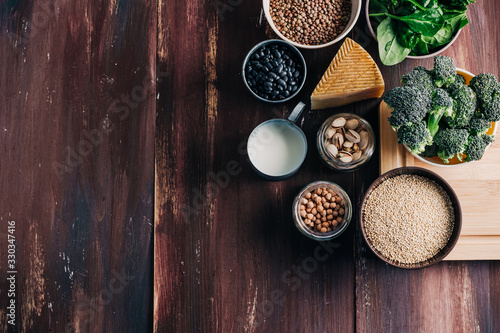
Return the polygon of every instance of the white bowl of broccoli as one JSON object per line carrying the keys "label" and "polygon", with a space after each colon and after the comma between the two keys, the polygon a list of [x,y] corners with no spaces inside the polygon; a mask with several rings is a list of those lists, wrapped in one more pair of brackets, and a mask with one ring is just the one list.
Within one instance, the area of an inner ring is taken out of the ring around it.
{"label": "white bowl of broccoli", "polygon": [[496,122],[500,120],[500,85],[493,74],[479,74],[475,76],[468,71],[456,68],[452,58],[437,55],[434,59],[434,68],[430,70],[420,66],[415,67],[411,72],[402,77],[402,85],[387,92],[384,96],[384,101],[391,111],[391,115],[388,119],[392,128],[397,131],[398,142],[402,144],[417,158],[427,163],[438,166],[454,166],[481,159],[488,146],[493,142],[493,137],[496,131]]}

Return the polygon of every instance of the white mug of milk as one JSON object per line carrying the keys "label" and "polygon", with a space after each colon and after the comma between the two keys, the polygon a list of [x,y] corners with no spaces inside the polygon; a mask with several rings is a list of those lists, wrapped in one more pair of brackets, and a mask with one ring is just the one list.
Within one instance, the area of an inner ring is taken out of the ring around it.
{"label": "white mug of milk", "polygon": [[300,116],[305,106],[306,105],[300,101],[287,119],[272,119],[264,122],[257,126],[250,134],[247,144],[247,152],[251,163],[257,173],[267,179],[274,180],[280,180],[288,178],[298,171],[306,156],[307,150],[307,141],[303,132],[295,123]]}

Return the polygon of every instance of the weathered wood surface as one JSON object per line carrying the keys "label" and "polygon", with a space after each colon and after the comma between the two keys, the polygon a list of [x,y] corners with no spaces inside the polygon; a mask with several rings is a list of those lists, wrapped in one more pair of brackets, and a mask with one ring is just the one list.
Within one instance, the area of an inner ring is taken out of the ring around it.
{"label": "weathered wood surface", "polygon": [[[357,229],[357,213],[345,234],[323,247],[301,235],[292,224],[290,207],[295,194],[309,182],[320,179],[332,180],[345,188],[356,206],[378,173],[378,155],[356,173],[333,173],[322,164],[316,152],[315,135],[322,122],[335,111],[348,111],[364,116],[377,130],[377,101],[373,100],[333,110],[306,112],[299,123],[310,143],[306,162],[296,176],[283,182],[266,182],[253,172],[244,153],[245,140],[254,126],[272,117],[285,117],[299,100],[305,101],[340,46],[302,52],[309,66],[308,79],[302,93],[289,103],[274,106],[257,101],[246,91],[241,78],[241,63],[248,50],[259,41],[275,37],[264,20],[259,1],[233,1],[226,11],[217,13],[213,1],[40,1],[27,2],[4,1],[0,6],[0,229],[0,331],[7,331],[8,280],[8,221],[16,221],[16,327],[10,331],[33,332],[355,332],[475,332],[500,332],[500,262],[447,262],[419,271],[405,271],[387,266],[368,252]],[[498,74],[498,3],[481,0],[470,9],[470,24],[447,54],[454,56],[459,67]],[[418,64],[429,66],[432,61],[407,61],[395,67],[381,67],[389,89],[397,85],[400,76]],[[375,42],[369,36],[363,14],[350,36],[377,58]]]}
{"label": "weathered wood surface", "polygon": [[[0,194],[0,332],[137,332],[152,330],[152,241],[153,219],[156,39],[156,2],[152,1],[38,1],[3,1],[0,7]],[[8,289],[7,243],[7,221],[15,221],[16,252],[15,327],[7,324]]]}

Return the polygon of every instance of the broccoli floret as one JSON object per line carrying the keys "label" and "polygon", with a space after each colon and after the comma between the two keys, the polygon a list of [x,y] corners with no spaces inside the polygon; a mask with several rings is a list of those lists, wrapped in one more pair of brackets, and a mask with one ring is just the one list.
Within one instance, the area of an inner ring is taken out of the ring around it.
{"label": "broccoli floret", "polygon": [[434,84],[437,87],[446,87],[455,81],[456,75],[456,67],[452,58],[438,55],[438,56],[434,57],[434,68],[433,72]]}
{"label": "broccoli floret", "polygon": [[454,84],[452,89],[448,90],[450,96],[454,101],[453,111],[451,115],[445,115],[443,117],[451,128],[465,128],[474,114],[476,110],[477,106],[477,100],[476,95],[472,89],[469,86],[461,84]]}
{"label": "broccoli floret", "polygon": [[488,145],[493,141],[493,137],[489,135],[475,135],[473,136],[469,136],[467,143],[467,146],[464,153],[465,153],[466,157],[465,161],[469,162],[479,160],[481,159]]}
{"label": "broccoli floret", "polygon": [[453,108],[454,102],[453,100],[444,89],[438,88],[433,91],[432,96],[431,109],[430,109],[427,123],[431,136],[435,135],[439,128],[439,122],[443,115],[445,115],[448,117],[452,117],[453,113]]}
{"label": "broccoli floret", "polygon": [[438,149],[437,145],[433,142],[433,144],[425,147],[425,149],[420,155],[420,156],[425,157],[433,157],[438,155]]}
{"label": "broccoli floret", "polygon": [[456,155],[460,161],[462,157],[461,155],[464,151],[466,149],[468,136],[468,131],[465,129],[442,129],[437,132],[434,138],[434,141],[438,148],[437,155],[442,159],[444,163],[448,164],[450,159]]}
{"label": "broccoli floret", "polygon": [[421,87],[425,89],[434,90],[434,84],[433,84],[431,72],[422,66],[416,66],[409,74],[403,75],[401,79],[403,86],[417,86]]}
{"label": "broccoli floret", "polygon": [[478,108],[477,113],[478,117],[491,121],[500,121],[500,87],[496,77],[492,74],[482,73],[472,78],[469,86],[473,89],[477,96],[478,104]]}
{"label": "broccoli floret", "polygon": [[470,135],[478,135],[485,134],[487,131],[491,126],[491,122],[487,120],[481,118],[477,118],[475,116],[471,118],[467,127],[468,130]]}
{"label": "broccoli floret", "polygon": [[397,87],[387,92],[384,97],[384,101],[388,104],[389,107],[393,109],[389,118],[389,122],[392,128],[396,130],[403,125],[408,125],[422,120],[430,108],[431,101],[430,94],[425,90],[421,90],[413,86],[405,86],[403,87]]}
{"label": "broccoli floret", "polygon": [[406,144],[412,153],[416,154],[420,154],[424,151],[426,146],[432,144],[432,137],[424,121],[420,121],[409,125],[404,125],[399,128],[397,133],[398,141],[399,143]]}

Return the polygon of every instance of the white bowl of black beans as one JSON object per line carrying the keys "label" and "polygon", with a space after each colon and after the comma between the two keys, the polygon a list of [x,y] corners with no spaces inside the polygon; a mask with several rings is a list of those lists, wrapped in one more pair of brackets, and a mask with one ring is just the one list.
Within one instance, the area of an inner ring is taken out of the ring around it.
{"label": "white bowl of black beans", "polygon": [[275,0],[263,0],[263,7],[264,13],[269,24],[275,33],[282,39],[297,47],[309,49],[316,49],[330,46],[340,41],[349,33],[356,23],[360,15],[362,2],[361,0],[325,0],[295,1],[291,2]]}
{"label": "white bowl of black beans", "polygon": [[307,72],[305,60],[299,50],[292,45],[282,40],[266,40],[255,45],[250,51],[245,58],[242,69],[242,75],[244,83],[251,93],[257,98],[263,101],[273,103],[279,103],[287,101],[296,96],[304,84]]}

